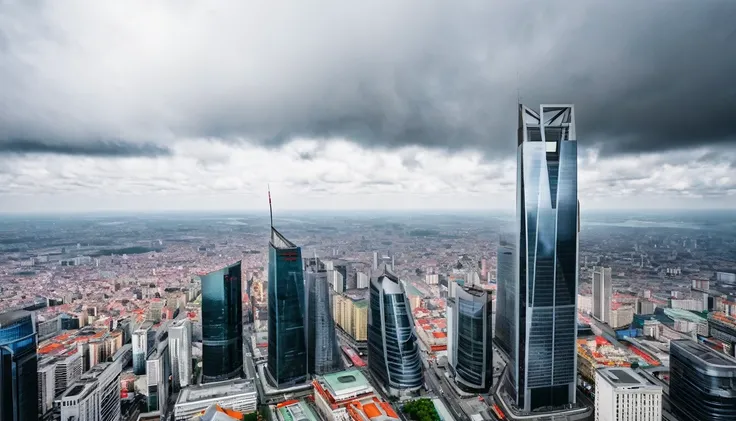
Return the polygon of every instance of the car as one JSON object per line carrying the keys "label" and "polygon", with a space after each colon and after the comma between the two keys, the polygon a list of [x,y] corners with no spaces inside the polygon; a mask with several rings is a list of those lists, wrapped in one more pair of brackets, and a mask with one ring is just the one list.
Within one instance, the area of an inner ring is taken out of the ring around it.
{"label": "car", "polygon": [[251,356],[252,358],[252,354],[249,352],[245,354],[247,355],[246,356],[250,358]]}

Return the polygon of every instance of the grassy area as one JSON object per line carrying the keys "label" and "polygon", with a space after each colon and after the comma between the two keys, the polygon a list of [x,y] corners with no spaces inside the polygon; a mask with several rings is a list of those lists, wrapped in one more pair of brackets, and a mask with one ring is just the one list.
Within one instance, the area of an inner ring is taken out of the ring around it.
{"label": "grassy area", "polygon": [[440,421],[440,418],[431,399],[423,398],[408,402],[403,407],[403,412],[407,414],[410,419],[417,421]]}

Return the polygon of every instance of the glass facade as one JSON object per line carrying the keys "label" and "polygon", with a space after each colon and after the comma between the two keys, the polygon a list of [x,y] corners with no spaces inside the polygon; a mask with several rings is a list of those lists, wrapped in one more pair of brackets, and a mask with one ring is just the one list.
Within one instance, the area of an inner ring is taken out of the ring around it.
{"label": "glass facade", "polygon": [[306,327],[308,372],[312,374],[321,375],[340,370],[342,366],[342,361],[339,353],[330,301],[331,294],[326,271],[316,271],[308,269],[305,274],[305,288],[307,292],[306,303],[307,320]]}
{"label": "glass facade", "polygon": [[301,249],[289,241],[276,230],[272,228],[271,240],[269,248],[268,297],[268,372],[271,382],[278,387],[287,387],[307,381],[307,357],[304,320],[304,282]]}
{"label": "glass facade", "polygon": [[371,280],[370,289],[370,302],[368,318],[368,353],[369,367],[374,376],[381,381],[392,394],[398,394],[402,391],[418,390],[423,384],[423,375],[417,340],[413,329],[414,325],[410,307],[403,287],[397,277],[387,272],[377,278]]}
{"label": "glass facade", "polygon": [[513,337],[518,338],[518,347],[512,350],[512,376],[518,406],[527,411],[545,407],[558,407],[575,402],[576,350],[576,298],[578,271],[577,145],[575,135],[574,114],[572,106],[541,106],[539,114],[520,104],[517,179],[517,224],[519,239],[517,246],[517,277],[514,305],[515,318],[512,322]]}
{"label": "glass facade", "polygon": [[492,295],[486,291],[471,288],[467,289],[459,289],[456,298],[455,311],[457,339],[453,343],[455,354],[454,369],[458,386],[469,392],[485,392],[490,389],[493,377],[492,348]]}
{"label": "glass facade", "polygon": [[222,269],[201,277],[202,293],[203,381],[208,382],[220,381],[240,377],[243,370],[243,337],[241,279],[241,261]]}
{"label": "glass facade", "polygon": [[711,349],[704,345],[687,340],[672,340],[670,344],[670,372],[669,397],[678,418],[684,421],[723,421],[736,419],[736,359]]}
{"label": "glass facade", "polygon": [[37,341],[35,327],[31,313],[26,311],[13,311],[0,314],[0,419],[4,421],[36,421],[38,417],[37,353],[36,355]]}
{"label": "glass facade", "polygon": [[507,355],[511,355],[513,342],[511,328],[512,322],[516,319],[514,300],[516,296],[515,274],[514,267],[514,257],[515,251],[513,247],[509,245],[502,244],[498,249],[497,256],[497,286],[496,309],[495,339],[497,346],[503,350]]}

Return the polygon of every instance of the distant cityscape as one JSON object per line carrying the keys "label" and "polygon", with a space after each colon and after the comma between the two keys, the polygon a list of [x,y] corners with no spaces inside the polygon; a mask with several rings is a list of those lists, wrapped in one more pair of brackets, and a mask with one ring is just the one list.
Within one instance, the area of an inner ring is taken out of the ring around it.
{"label": "distant cityscape", "polygon": [[0,420],[125,421],[243,420],[298,421],[561,420],[720,421],[736,419],[736,222],[729,212],[587,212],[577,185],[577,143],[573,105],[540,106],[537,110],[519,106],[517,203],[515,212],[438,214],[398,212],[373,213],[281,212],[274,196],[273,214],[188,214],[0,216]]}

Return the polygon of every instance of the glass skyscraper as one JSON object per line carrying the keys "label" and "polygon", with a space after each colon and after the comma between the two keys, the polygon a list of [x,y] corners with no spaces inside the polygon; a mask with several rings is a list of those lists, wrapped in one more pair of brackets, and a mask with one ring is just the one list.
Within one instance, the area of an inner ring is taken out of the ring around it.
{"label": "glass skyscraper", "polygon": [[452,347],[451,353],[452,357],[451,366],[455,374],[455,381],[460,388],[468,392],[487,392],[492,385],[493,373],[492,348],[492,294],[487,291],[473,287],[457,288],[455,296],[447,311],[453,313],[448,319],[448,330],[452,336],[447,348]]}
{"label": "glass skyscraper", "polygon": [[496,309],[495,340],[498,347],[509,356],[511,353],[511,324],[516,319],[514,299],[517,295],[516,293],[515,256],[515,250],[513,246],[503,243],[498,247],[497,258],[497,272],[496,276],[497,284]]}
{"label": "glass skyscraper", "polygon": [[0,418],[4,421],[36,421],[38,417],[37,353],[36,355],[37,341],[35,327],[31,312],[19,310],[0,314]]}
{"label": "glass skyscraper", "polygon": [[381,381],[391,394],[398,395],[404,392],[417,390],[423,386],[422,368],[410,305],[403,286],[397,277],[386,270],[383,274],[371,280],[370,287],[370,303],[368,315],[368,356],[369,368],[375,377]]}
{"label": "glass skyscraper", "polygon": [[736,359],[699,343],[688,340],[672,340],[670,344],[670,371],[669,394],[670,400],[675,410],[677,418],[684,421],[717,421],[736,420]]}
{"label": "glass skyscraper", "polygon": [[271,227],[271,238],[269,247],[268,288],[268,374],[272,383],[278,387],[287,387],[307,381],[307,357],[304,320],[305,308],[303,265],[300,248],[288,240],[275,229]]}
{"label": "glass skyscraper", "polygon": [[240,377],[243,370],[243,336],[241,280],[241,261],[224,268],[201,276],[202,294],[203,381],[208,382],[220,381]]}
{"label": "glass skyscraper", "polygon": [[327,279],[327,271],[318,269],[318,265],[306,267],[305,275],[306,305],[306,322],[305,327],[306,331],[308,372],[312,374],[321,375],[340,370],[342,361],[339,353],[330,301],[330,286]]}
{"label": "glass skyscraper", "polygon": [[557,407],[575,402],[576,360],[576,306],[578,275],[578,245],[577,148],[573,105],[542,105],[538,113],[520,104],[517,161],[517,218],[518,240],[516,245],[517,279],[514,301],[514,319],[511,323],[511,339],[510,372],[517,406],[526,411],[547,407]]}

